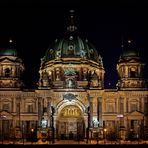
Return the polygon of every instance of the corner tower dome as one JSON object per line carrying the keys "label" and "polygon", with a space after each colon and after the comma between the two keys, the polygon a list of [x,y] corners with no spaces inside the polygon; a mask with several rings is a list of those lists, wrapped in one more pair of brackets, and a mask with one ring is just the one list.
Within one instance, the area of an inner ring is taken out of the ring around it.
{"label": "corner tower dome", "polygon": [[63,58],[83,58],[97,62],[99,61],[98,54],[94,46],[86,39],[82,39],[78,34],[77,28],[74,24],[74,20],[73,11],[71,11],[70,20],[70,24],[67,28],[67,31],[64,36],[60,39],[56,39],[48,49],[46,52],[44,59],[45,62],[56,59]]}
{"label": "corner tower dome", "polygon": [[129,39],[128,41],[128,45],[124,48],[120,58],[124,58],[122,59],[129,58],[127,59],[132,58],[140,58],[139,53],[137,49],[138,48],[135,48],[133,44]]}
{"label": "corner tower dome", "polygon": [[17,51],[14,47],[13,45],[12,47],[12,40],[9,40],[9,46],[6,48],[0,49],[0,56],[12,56],[17,57],[18,55]]}
{"label": "corner tower dome", "polygon": [[14,48],[7,48],[5,49],[1,49],[0,52],[0,56],[15,56],[16,57],[18,55],[16,49]]}
{"label": "corner tower dome", "polygon": [[[16,49],[12,46],[14,45],[9,45],[9,47],[0,50],[0,90],[20,90],[24,85],[22,79],[22,74],[24,71],[24,66],[23,61],[19,58]],[[10,42],[9,40],[10,44],[12,41]]]}

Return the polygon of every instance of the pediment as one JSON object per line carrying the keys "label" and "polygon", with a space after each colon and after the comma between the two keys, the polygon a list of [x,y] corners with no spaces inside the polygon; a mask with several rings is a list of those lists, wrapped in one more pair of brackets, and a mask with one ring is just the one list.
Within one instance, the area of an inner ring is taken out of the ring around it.
{"label": "pediment", "polygon": [[13,115],[10,113],[6,111],[2,111],[1,110],[0,115],[4,117],[5,120],[12,120],[13,119]]}
{"label": "pediment", "polygon": [[125,60],[130,63],[137,63],[138,62],[139,64],[140,60],[140,59],[135,58],[132,58]]}
{"label": "pediment", "polygon": [[1,63],[12,63],[13,65],[14,61],[8,58],[3,58],[5,59],[1,59]]}
{"label": "pediment", "polygon": [[144,114],[138,111],[134,111],[130,113],[126,116],[130,119],[140,119],[138,118],[143,119],[144,115]]}
{"label": "pediment", "polygon": [[142,113],[138,111],[135,111],[130,113],[127,115],[134,116],[144,116],[143,113]]}
{"label": "pediment", "polygon": [[129,60],[130,63],[137,63],[137,60],[133,59]]}

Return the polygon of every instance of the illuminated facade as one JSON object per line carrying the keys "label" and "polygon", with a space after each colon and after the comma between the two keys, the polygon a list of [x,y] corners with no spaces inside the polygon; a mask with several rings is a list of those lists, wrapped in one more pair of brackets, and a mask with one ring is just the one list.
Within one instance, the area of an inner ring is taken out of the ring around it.
{"label": "illuminated facade", "polygon": [[1,136],[5,139],[14,137],[29,139],[31,136],[39,138],[46,137],[60,139],[94,138],[98,133],[100,138],[103,138],[105,133],[110,139],[113,135],[124,139],[128,138],[132,135],[134,137],[144,138],[147,132],[148,120],[148,96],[147,83],[143,76],[144,68],[145,65],[138,53],[130,44],[122,52],[117,65],[117,69],[119,76],[119,78],[116,89],[104,89],[104,74],[105,72],[101,55],[97,53],[97,51],[93,45],[86,39],[79,37],[76,26],[73,23],[73,15],[71,15],[71,22],[63,38],[55,40],[47,51],[41,61],[39,72],[40,75],[38,85],[38,89],[35,90],[23,89],[23,83],[21,79],[21,75],[24,70],[24,66],[22,60],[18,57],[16,49],[5,49],[0,51],[0,112],[1,118],[0,122]]}

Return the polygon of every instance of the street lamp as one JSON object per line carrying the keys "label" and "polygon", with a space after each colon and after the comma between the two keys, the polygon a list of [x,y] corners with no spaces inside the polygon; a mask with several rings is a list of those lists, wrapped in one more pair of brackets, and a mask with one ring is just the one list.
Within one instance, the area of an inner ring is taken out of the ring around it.
{"label": "street lamp", "polygon": [[52,129],[52,143],[55,143],[55,139],[54,130],[54,119],[53,114],[54,116],[55,111],[53,106],[51,106],[51,117]]}
{"label": "street lamp", "polygon": [[24,124],[22,124],[22,134],[23,144],[24,146]]}
{"label": "street lamp", "polygon": [[99,143],[99,131],[97,131],[96,135],[96,139],[98,145]]}
{"label": "street lamp", "polygon": [[123,114],[118,114],[117,117],[119,120],[118,133],[117,132],[119,140],[119,145],[121,141],[120,142],[121,138],[121,119],[125,117],[124,116]]}
{"label": "street lamp", "polygon": [[33,138],[34,134],[33,136],[34,130],[35,129],[31,128],[31,140],[33,145]]}
{"label": "street lamp", "polygon": [[3,119],[7,118],[6,117],[5,115],[0,115],[0,118],[2,122],[1,123],[1,132],[2,144],[3,144],[4,137],[3,128]]}
{"label": "street lamp", "polygon": [[86,133],[87,139],[86,143],[88,144],[89,137],[89,133],[90,123],[90,107],[88,106],[87,110],[88,118],[87,123],[88,121],[88,125]]}
{"label": "street lamp", "polygon": [[140,125],[138,123],[137,128],[137,136],[138,143],[139,145],[140,134],[140,130],[139,132],[140,128]]}
{"label": "street lamp", "polygon": [[107,129],[105,127],[104,132],[104,145],[106,142],[106,135]]}

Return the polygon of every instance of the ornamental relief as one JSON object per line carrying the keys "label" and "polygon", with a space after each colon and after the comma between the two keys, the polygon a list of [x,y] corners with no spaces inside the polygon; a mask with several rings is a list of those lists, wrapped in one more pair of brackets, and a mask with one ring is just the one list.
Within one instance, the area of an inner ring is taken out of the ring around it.
{"label": "ornamental relief", "polygon": [[63,110],[62,108],[60,116],[67,117],[71,116],[70,117],[74,116],[72,117],[77,117],[81,115],[81,112],[79,108],[73,105],[68,105],[70,106],[66,106]]}

